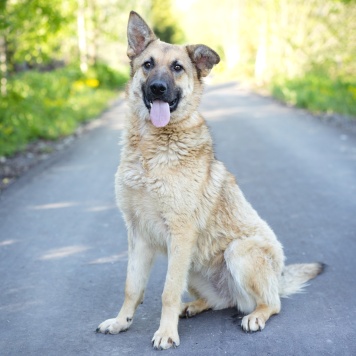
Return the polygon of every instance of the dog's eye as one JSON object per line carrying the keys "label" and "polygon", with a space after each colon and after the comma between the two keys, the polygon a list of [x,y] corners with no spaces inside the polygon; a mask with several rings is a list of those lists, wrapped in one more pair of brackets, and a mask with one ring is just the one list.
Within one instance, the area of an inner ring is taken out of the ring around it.
{"label": "dog's eye", "polygon": [[177,64],[176,63],[173,67],[173,68],[175,72],[179,72],[183,70],[183,67],[181,65]]}
{"label": "dog's eye", "polygon": [[150,61],[145,61],[143,65],[145,69],[151,69],[152,67],[152,62]]}

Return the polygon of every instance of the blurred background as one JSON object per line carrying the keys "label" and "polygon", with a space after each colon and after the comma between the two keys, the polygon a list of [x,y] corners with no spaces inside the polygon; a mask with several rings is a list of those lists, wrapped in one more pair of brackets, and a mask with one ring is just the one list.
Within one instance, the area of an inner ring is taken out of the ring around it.
{"label": "blurred background", "polygon": [[236,80],[264,90],[282,101],[320,113],[338,113],[356,117],[356,0],[143,0],[0,0],[0,74],[1,82],[0,105],[0,156],[9,156],[22,149],[30,142],[37,139],[56,139],[73,132],[80,122],[86,121],[96,116],[119,94],[128,78],[128,61],[126,55],[126,30],[129,11],[134,9],[151,25],[161,40],[173,43],[203,43],[213,48],[220,54],[222,61],[213,71],[212,82],[218,82]]}

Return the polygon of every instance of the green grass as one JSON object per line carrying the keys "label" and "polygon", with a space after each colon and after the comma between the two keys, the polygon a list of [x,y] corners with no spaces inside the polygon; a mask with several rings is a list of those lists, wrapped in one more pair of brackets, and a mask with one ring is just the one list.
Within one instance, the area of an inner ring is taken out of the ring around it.
{"label": "green grass", "polygon": [[273,82],[271,90],[272,94],[278,99],[299,107],[305,108],[315,113],[337,113],[356,117],[356,79],[332,78],[325,73],[311,72],[302,77],[284,80],[280,79]]}
{"label": "green grass", "polygon": [[128,73],[120,73],[113,70],[104,65],[100,65],[90,69],[85,77],[77,67],[72,66],[45,73],[30,71],[13,76],[9,81],[7,95],[0,98],[0,155],[10,155],[26,147],[27,143],[40,138],[45,139],[56,139],[72,133],[80,123],[94,118],[106,108],[109,101],[115,97],[128,78]]}

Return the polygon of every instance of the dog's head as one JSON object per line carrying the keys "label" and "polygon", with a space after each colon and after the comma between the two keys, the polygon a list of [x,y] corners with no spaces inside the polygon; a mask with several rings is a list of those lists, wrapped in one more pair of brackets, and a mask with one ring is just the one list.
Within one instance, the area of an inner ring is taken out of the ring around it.
{"label": "dog's head", "polygon": [[194,45],[182,46],[170,44],[160,41],[142,18],[136,13],[132,11],[129,18],[128,27],[128,49],[127,54],[131,61],[131,80],[129,94],[129,99],[133,104],[137,114],[144,120],[151,120],[152,124],[159,128],[165,126],[170,122],[182,120],[187,117],[197,108],[202,90],[201,78],[207,76],[214,65],[220,61],[218,54],[205,45]]}

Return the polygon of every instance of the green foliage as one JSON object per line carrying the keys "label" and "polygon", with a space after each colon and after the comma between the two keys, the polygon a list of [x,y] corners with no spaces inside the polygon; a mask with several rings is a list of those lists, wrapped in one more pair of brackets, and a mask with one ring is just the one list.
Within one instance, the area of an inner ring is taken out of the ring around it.
{"label": "green foliage", "polygon": [[100,84],[100,87],[110,89],[118,89],[120,85],[122,87],[126,82],[128,78],[127,76],[127,72],[118,71],[101,62],[98,62],[90,69],[86,76],[88,77],[97,79]]}
{"label": "green foliage", "polygon": [[179,25],[177,18],[173,14],[171,0],[152,0],[151,14],[153,25],[153,29],[158,38],[165,42],[172,43],[182,43],[184,40],[184,34]]}
{"label": "green foliage", "polygon": [[72,66],[45,73],[30,71],[14,76],[9,82],[7,95],[0,100],[0,155],[8,155],[24,147],[29,142],[37,138],[54,139],[72,133],[80,122],[86,121],[98,115],[107,105],[108,101],[116,95],[115,89],[122,87],[128,77],[128,73],[118,73],[100,64],[99,70],[91,69],[87,75],[83,75],[78,67]]}
{"label": "green foliage", "polygon": [[248,1],[238,0],[213,0],[209,1],[197,0],[183,4],[177,0],[176,5],[181,11],[182,26],[186,31],[189,42],[202,42],[217,50],[222,60],[213,72],[215,78],[220,79],[220,75],[225,80],[249,80],[260,86],[273,87],[273,93],[282,99],[316,111],[330,111],[355,114],[355,97],[353,93],[356,75],[356,0],[263,0],[252,0]]}
{"label": "green foliage", "polygon": [[27,62],[31,65],[47,62],[57,55],[61,54],[59,50],[61,46],[64,36],[70,36],[75,35],[72,24],[75,20],[76,3],[72,1],[50,0],[52,1],[42,0],[17,0],[4,2],[2,27],[0,33],[6,38],[7,50],[7,61],[10,69],[12,69],[15,63]]}
{"label": "green foliage", "polygon": [[299,107],[305,108],[317,113],[323,112],[332,113],[339,113],[347,115],[356,116],[356,78],[348,79],[339,77],[332,79],[327,73],[319,71],[313,71],[305,74],[304,76],[291,79],[282,79],[274,81],[272,85],[272,93],[276,98]]}

